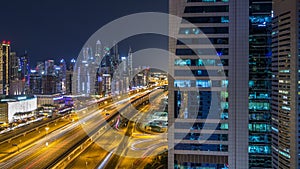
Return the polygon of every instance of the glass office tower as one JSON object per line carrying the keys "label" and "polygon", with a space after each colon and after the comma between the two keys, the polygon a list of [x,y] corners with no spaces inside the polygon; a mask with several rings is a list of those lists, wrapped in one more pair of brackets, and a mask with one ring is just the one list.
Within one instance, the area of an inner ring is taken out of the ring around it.
{"label": "glass office tower", "polygon": [[299,119],[300,114],[299,105],[300,84],[299,77],[300,73],[299,60],[299,9],[299,1],[297,0],[284,1],[280,0],[274,0],[273,8],[274,12],[273,22],[272,43],[272,69],[273,73],[272,88],[272,162],[273,168],[289,169],[290,168],[300,168],[299,143],[300,134]]}
{"label": "glass office tower", "polygon": [[[168,137],[169,145],[168,168],[175,168],[221,169],[232,168],[245,169],[249,167],[248,148],[248,124],[249,118],[248,95],[249,69],[248,71],[249,57],[249,1],[233,0],[170,0],[170,14],[184,18],[178,25],[171,20],[169,29],[171,34],[175,33],[178,39],[170,38],[169,43],[169,50],[172,54],[169,61],[169,70],[172,77],[169,77],[169,126]],[[209,45],[203,38],[209,39]],[[192,27],[187,21],[193,24]]]}
{"label": "glass office tower", "polygon": [[250,0],[250,13],[249,20],[250,18],[249,39],[249,150],[249,168],[271,168],[271,110],[270,106],[271,100],[271,78],[272,74],[271,69],[272,60],[271,59],[272,53],[271,49],[272,41],[271,33],[272,33],[272,0]]}

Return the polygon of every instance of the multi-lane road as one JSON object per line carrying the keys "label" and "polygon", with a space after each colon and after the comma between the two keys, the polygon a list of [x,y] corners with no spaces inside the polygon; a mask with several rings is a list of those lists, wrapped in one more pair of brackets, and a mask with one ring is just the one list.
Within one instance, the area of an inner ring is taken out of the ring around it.
{"label": "multi-lane road", "polygon": [[[117,122],[118,116],[114,116],[127,104],[130,104],[130,97],[121,101],[111,104],[104,105],[102,109],[95,108],[83,110],[77,114],[80,116],[79,121],[73,121],[69,119],[62,119],[45,127],[36,130],[26,134],[23,138],[17,138],[9,142],[4,143],[0,145],[0,169],[13,168],[23,168],[27,169],[32,168],[50,168],[64,156],[71,152],[75,147],[79,147],[91,135],[100,130],[103,132],[101,136],[86,150],[88,153],[80,154],[73,162],[69,164],[68,168],[81,168],[80,165],[91,168],[92,164],[98,166],[107,159],[107,166],[114,155],[110,152],[115,151],[115,153],[119,152],[120,157],[118,164],[127,165],[123,161],[125,154],[131,151],[138,152],[142,152],[139,146],[143,145],[150,149],[151,149],[150,144],[157,144],[157,138],[150,138],[153,136],[140,133],[136,127],[140,115],[132,116],[136,118],[135,121],[130,122],[127,127],[117,130],[110,126]],[[88,151],[92,149],[94,150],[98,147],[101,152],[96,154]],[[135,138],[131,137],[133,133],[135,134],[141,134],[141,138]],[[129,137],[125,142],[124,137],[126,132]],[[152,141],[142,141],[149,138],[154,140]],[[142,112],[148,109],[147,106],[143,108]],[[158,138],[162,142],[166,138]],[[142,93],[131,96],[134,97]],[[123,148],[119,147],[123,144]],[[154,147],[155,149],[160,147]]]}
{"label": "multi-lane road", "polygon": [[158,91],[159,95],[154,98],[150,98],[151,102],[148,104],[141,107],[138,113],[131,117],[126,127],[121,128],[117,129],[108,130],[100,137],[88,148],[68,165],[66,168],[70,169],[93,168],[143,168],[149,161],[150,163],[152,157],[156,155],[161,153],[167,149],[167,137],[166,133],[156,133],[152,132],[148,133],[144,131],[140,126],[141,123],[143,123],[147,116],[156,111],[161,111],[165,108],[161,106],[162,98],[165,97],[166,93],[162,93],[162,91]]}

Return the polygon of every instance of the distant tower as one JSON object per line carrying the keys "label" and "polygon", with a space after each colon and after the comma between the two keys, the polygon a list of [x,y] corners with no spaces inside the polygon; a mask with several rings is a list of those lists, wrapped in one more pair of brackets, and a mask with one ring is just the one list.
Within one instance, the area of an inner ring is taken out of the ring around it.
{"label": "distant tower", "polygon": [[128,54],[128,64],[127,68],[128,66],[129,81],[130,81],[129,84],[133,84],[130,82],[132,82],[133,78],[133,73],[132,58],[133,55],[132,50],[130,46]]}
{"label": "distant tower", "polygon": [[29,61],[29,57],[27,53],[27,51],[25,51],[24,55],[19,58],[19,66],[20,76],[20,80],[21,80],[26,83],[24,83],[24,88],[22,93],[25,94],[27,94],[29,92],[30,78],[30,70]]}
{"label": "distant tower", "polygon": [[25,79],[20,80],[19,71],[21,71],[20,67],[21,65],[20,60],[17,56],[16,52],[12,52],[10,53],[9,62],[9,95],[17,95],[24,94]]}
{"label": "distant tower", "polygon": [[64,94],[66,93],[66,72],[67,68],[66,63],[64,59],[61,59],[59,67],[60,67],[60,70],[58,75],[59,81],[59,85],[61,90],[60,92]]}
{"label": "distant tower", "polygon": [[76,63],[76,61],[73,57],[73,59],[71,59],[71,62],[68,69],[69,70],[73,71]]}
{"label": "distant tower", "polygon": [[118,65],[120,62],[118,50],[118,44],[116,43],[114,43],[113,47],[112,47],[110,55],[111,59],[111,71],[114,72],[118,66]]}
{"label": "distant tower", "polygon": [[17,80],[18,78],[19,62],[19,60],[17,56],[16,52],[12,52],[10,53],[9,64],[9,78],[10,76],[9,80],[11,81],[12,80]]}
{"label": "distant tower", "polygon": [[[73,89],[76,90],[76,93],[81,94],[86,94],[86,95],[95,93],[94,88],[96,77],[97,68],[95,60],[95,56],[91,47],[84,47],[82,50],[81,54],[83,59],[77,60],[76,69],[78,70],[74,70],[77,72],[76,79],[76,85],[77,87]],[[74,87],[76,86],[74,85],[73,85]]]}
{"label": "distant tower", "polygon": [[9,58],[11,49],[10,45],[10,41],[3,41],[1,45],[0,46],[0,81],[0,94],[8,95],[9,93]]}
{"label": "distant tower", "polygon": [[73,73],[76,62],[76,60],[74,59],[72,59],[70,64],[66,72],[66,94],[72,94],[73,77]]}
{"label": "distant tower", "polygon": [[102,59],[103,55],[102,57],[102,45],[100,40],[97,40],[96,45],[95,56],[101,59]]}
{"label": "distant tower", "polygon": [[54,60],[48,60],[46,61],[45,62],[45,75],[53,75],[55,73],[54,68]]}
{"label": "distant tower", "polygon": [[[38,71],[39,66],[38,65],[36,70],[31,70],[30,74],[30,78],[29,82],[30,94],[41,94],[42,92],[42,74]],[[41,63],[40,66],[44,64],[42,63]]]}
{"label": "distant tower", "polygon": [[40,76],[45,74],[45,63],[41,62],[37,62],[36,70],[37,72]]}

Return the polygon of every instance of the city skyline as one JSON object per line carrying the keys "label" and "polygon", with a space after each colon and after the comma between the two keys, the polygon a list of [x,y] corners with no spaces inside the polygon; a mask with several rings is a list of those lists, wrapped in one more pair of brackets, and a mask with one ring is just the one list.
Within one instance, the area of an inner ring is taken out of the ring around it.
{"label": "city skyline", "polygon": [[[6,25],[0,28],[0,150],[0,169],[33,168],[37,169],[50,168],[99,168],[108,169],[127,168],[150,169],[300,169],[300,0],[198,0],[136,1],[114,1],[60,2],[55,1],[42,3],[33,0],[30,8],[26,2],[21,10],[3,19]],[[24,31],[10,23],[20,23],[18,19],[30,24],[24,26]],[[4,2],[0,5],[8,6],[7,11],[12,11],[11,2]],[[21,41],[33,35],[25,44]]]}

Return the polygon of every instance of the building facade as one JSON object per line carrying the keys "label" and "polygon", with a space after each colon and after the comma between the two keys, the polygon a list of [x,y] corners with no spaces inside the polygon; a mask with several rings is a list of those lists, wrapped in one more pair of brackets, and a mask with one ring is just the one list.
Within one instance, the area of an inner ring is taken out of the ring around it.
{"label": "building facade", "polygon": [[24,84],[22,94],[28,94],[30,91],[30,65],[28,53],[25,50],[25,53],[20,57],[19,58],[19,65],[18,67],[19,71],[18,69],[19,75],[19,80],[21,80]]}
{"label": "building facade", "polygon": [[30,77],[29,87],[30,89],[30,94],[41,94],[42,92],[42,76],[39,72],[35,70],[31,70]]}
{"label": "building facade", "polygon": [[300,132],[299,127],[300,114],[299,105],[299,83],[299,38],[299,1],[293,0],[290,1],[274,0],[273,8],[274,12],[273,22],[272,43],[272,70],[273,74],[272,85],[272,162],[273,168],[279,168],[283,169],[294,168],[300,168],[299,145]]}
{"label": "building facade", "polygon": [[10,80],[9,73],[9,69],[10,71],[9,64],[9,59],[11,50],[10,43],[9,41],[3,41],[1,45],[0,46],[1,53],[0,60],[0,94],[7,95],[9,94],[9,78]]}
{"label": "building facade", "polygon": [[271,90],[272,74],[271,70],[272,58],[272,39],[271,35],[272,31],[272,0],[250,0],[250,9],[249,18],[250,22],[249,35],[249,149],[249,168],[271,168],[271,128]]}
{"label": "building facade", "polygon": [[170,14],[184,18],[180,23],[170,20],[169,32],[178,38],[170,38],[169,43],[169,51],[173,54],[170,58],[169,63],[169,73],[174,77],[169,77],[169,104],[168,108],[169,114],[169,128],[168,135],[169,145],[168,168],[206,168],[225,169],[225,168],[240,169],[249,168],[248,147],[248,60],[249,43],[248,39],[249,31],[249,1],[231,0],[178,0],[176,1],[170,0]]}
{"label": "building facade", "polygon": [[20,95],[18,96],[10,96],[12,97],[5,96],[0,99],[0,123],[11,123],[15,122],[35,116],[35,112],[33,111],[37,109],[37,98],[34,96],[30,96]]}

